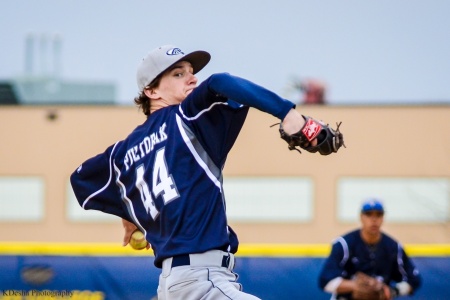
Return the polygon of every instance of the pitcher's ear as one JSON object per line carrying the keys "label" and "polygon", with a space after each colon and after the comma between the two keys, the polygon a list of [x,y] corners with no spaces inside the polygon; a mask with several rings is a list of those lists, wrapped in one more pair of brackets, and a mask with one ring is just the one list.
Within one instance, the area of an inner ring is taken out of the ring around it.
{"label": "pitcher's ear", "polygon": [[157,93],[153,90],[155,89],[147,88],[145,90],[144,88],[144,93],[148,98],[152,99],[156,99],[158,98]]}

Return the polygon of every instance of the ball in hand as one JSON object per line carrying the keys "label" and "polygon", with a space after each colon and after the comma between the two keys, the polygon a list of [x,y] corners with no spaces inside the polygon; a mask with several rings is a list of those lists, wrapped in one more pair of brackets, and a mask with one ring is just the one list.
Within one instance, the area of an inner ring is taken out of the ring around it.
{"label": "ball in hand", "polygon": [[147,243],[146,239],[143,233],[139,230],[135,230],[132,234],[129,243],[132,248],[136,250],[141,250],[147,247]]}

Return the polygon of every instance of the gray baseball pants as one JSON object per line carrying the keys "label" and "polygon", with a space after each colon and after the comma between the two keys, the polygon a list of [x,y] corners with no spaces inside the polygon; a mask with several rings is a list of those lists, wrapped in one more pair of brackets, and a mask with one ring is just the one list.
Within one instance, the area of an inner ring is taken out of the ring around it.
{"label": "gray baseball pants", "polygon": [[159,278],[158,295],[158,300],[231,300],[258,300],[259,298],[246,293],[242,292],[242,286],[236,282],[238,275],[232,272],[235,264],[235,258],[233,254],[218,250],[211,250],[204,253],[192,254],[188,255],[180,264],[178,257],[173,258],[169,258],[163,261],[162,271]]}

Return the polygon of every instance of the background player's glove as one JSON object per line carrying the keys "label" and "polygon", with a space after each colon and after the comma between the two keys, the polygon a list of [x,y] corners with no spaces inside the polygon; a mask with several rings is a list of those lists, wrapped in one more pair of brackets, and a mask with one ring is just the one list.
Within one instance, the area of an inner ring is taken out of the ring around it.
{"label": "background player's glove", "polygon": [[376,279],[361,272],[356,273],[354,278],[355,288],[352,294],[352,299],[359,300],[381,300],[392,299],[389,290],[386,290],[387,286],[382,283]]}
{"label": "background player's glove", "polygon": [[[296,134],[287,134],[284,130],[281,123],[279,129],[281,138],[287,142],[289,150],[296,150],[302,152],[296,147],[299,147],[309,152],[313,153],[318,152],[322,155],[328,155],[334,152],[337,152],[340,147],[345,146],[342,133],[339,130],[341,123],[337,124],[337,128],[334,130],[328,125],[307,116],[303,116],[305,123],[303,127]],[[311,142],[317,137],[317,146],[311,146]]]}

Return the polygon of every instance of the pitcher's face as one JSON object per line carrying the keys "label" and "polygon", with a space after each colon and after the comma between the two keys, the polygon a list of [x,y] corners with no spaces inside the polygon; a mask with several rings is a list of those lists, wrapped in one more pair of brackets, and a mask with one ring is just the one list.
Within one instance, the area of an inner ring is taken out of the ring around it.
{"label": "pitcher's face", "polygon": [[193,90],[197,85],[198,80],[193,73],[193,69],[190,63],[186,61],[181,61],[171,68],[164,73],[161,78],[158,86],[152,90],[152,99],[163,100],[166,104],[171,105],[178,104],[182,102]]}

